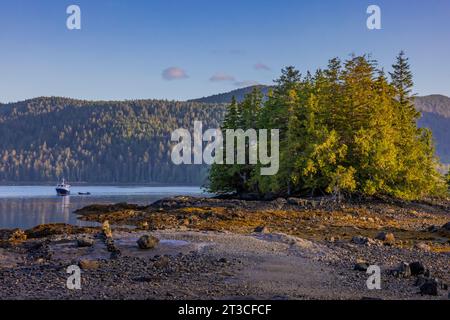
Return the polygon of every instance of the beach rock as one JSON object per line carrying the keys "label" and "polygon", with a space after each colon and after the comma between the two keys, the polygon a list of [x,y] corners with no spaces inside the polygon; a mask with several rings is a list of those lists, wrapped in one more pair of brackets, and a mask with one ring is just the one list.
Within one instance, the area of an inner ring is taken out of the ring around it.
{"label": "beach rock", "polygon": [[144,235],[138,239],[137,243],[140,249],[151,249],[155,248],[158,243],[159,243],[159,239],[151,235]]}
{"label": "beach rock", "polygon": [[425,274],[426,269],[422,262],[414,262],[409,265],[411,270],[411,275],[415,276],[420,275],[421,275]]}
{"label": "beach rock", "polygon": [[409,264],[405,262],[401,262],[399,266],[396,271],[396,275],[399,277],[407,278],[411,276],[411,269]]}
{"label": "beach rock", "polygon": [[84,270],[94,270],[99,268],[99,262],[94,260],[90,260],[84,259],[79,261],[79,267]]}
{"label": "beach rock", "polygon": [[380,242],[371,238],[360,236],[354,236],[351,241],[352,243],[360,245],[364,245],[368,246],[375,245],[380,245]]}
{"label": "beach rock", "polygon": [[440,228],[434,225],[431,226],[426,229],[426,231],[434,233],[439,231],[440,229]]}
{"label": "beach rock", "polygon": [[112,231],[108,220],[107,220],[103,222],[102,227],[102,233],[105,238],[112,238]]}
{"label": "beach rock", "polygon": [[427,282],[428,279],[429,281],[429,278],[428,278],[423,275],[418,275],[415,282],[415,286],[420,287]]}
{"label": "beach rock", "polygon": [[360,262],[355,264],[353,269],[357,271],[361,271],[366,272],[369,266],[366,262]]}
{"label": "beach rock", "polygon": [[117,257],[120,255],[120,249],[118,249],[114,242],[115,241],[111,238],[107,238],[105,241],[105,246],[106,244],[107,251],[114,254],[112,257],[112,258]]}
{"label": "beach rock", "polygon": [[393,245],[395,242],[395,237],[393,233],[380,232],[377,236],[376,239],[382,241],[383,241],[384,244],[389,245]]}
{"label": "beach rock", "polygon": [[442,230],[450,232],[450,222],[449,222],[445,224],[441,227]]}
{"label": "beach rock", "polygon": [[282,198],[278,198],[274,200],[272,201],[274,202],[272,202],[277,209],[280,210],[288,203],[286,199]]}
{"label": "beach rock", "polygon": [[306,202],[306,200],[304,199],[291,197],[287,199],[288,204],[293,205],[301,206],[305,206]]}
{"label": "beach rock", "polygon": [[426,251],[424,252],[429,252],[431,251],[431,247],[425,243],[424,242],[420,242],[416,244],[415,244],[414,248],[416,248],[417,250]]}
{"label": "beach rock", "polygon": [[80,247],[92,247],[94,244],[94,240],[90,238],[84,237],[77,239],[77,246]]}
{"label": "beach rock", "polygon": [[225,258],[221,258],[217,261],[219,262],[222,263],[226,263],[229,261]]}
{"label": "beach rock", "polygon": [[87,234],[97,232],[96,228],[90,227],[80,227],[62,223],[58,223],[54,224],[49,224],[39,225],[31,229],[25,231],[28,239],[34,239],[45,238],[56,235],[63,235],[65,236],[75,234]]}
{"label": "beach rock", "polygon": [[427,279],[425,283],[424,284],[420,286],[420,293],[423,295],[429,295],[436,296],[439,294],[438,289],[439,284],[437,280],[438,279]]}
{"label": "beach rock", "polygon": [[259,226],[255,228],[254,231],[256,233],[261,233],[265,234],[270,233],[270,231],[268,227],[264,226]]}
{"label": "beach rock", "polygon": [[8,241],[12,243],[19,243],[23,242],[27,240],[27,236],[23,230],[18,229],[14,229],[9,237]]}

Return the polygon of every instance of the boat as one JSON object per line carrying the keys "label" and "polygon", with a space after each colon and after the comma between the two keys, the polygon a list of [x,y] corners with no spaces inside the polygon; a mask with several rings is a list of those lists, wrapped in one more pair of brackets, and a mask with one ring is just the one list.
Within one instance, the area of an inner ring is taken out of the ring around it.
{"label": "boat", "polygon": [[56,189],[57,195],[61,196],[65,196],[70,195],[70,185],[66,183],[65,179],[63,179],[61,183],[56,186]]}
{"label": "boat", "polygon": [[89,192],[78,192],[78,195],[91,195],[91,193]]}

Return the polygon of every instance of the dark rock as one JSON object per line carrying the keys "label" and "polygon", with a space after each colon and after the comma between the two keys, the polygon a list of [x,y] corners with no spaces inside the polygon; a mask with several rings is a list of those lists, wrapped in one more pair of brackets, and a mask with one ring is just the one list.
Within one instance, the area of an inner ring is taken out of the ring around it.
{"label": "dark rock", "polygon": [[434,233],[439,231],[439,227],[438,227],[434,225],[431,226],[426,229],[426,231]]}
{"label": "dark rock", "polygon": [[402,262],[399,266],[396,273],[398,277],[400,277],[407,278],[411,276],[411,269],[409,264],[405,262]]}
{"label": "dark rock", "polygon": [[118,255],[120,254],[120,251],[116,246],[113,239],[112,238],[108,238],[105,240],[105,244],[107,248],[108,253],[109,252],[114,253]]}
{"label": "dark rock", "polygon": [[151,235],[143,235],[142,238],[141,236],[137,242],[137,243],[140,249],[152,249],[156,247],[159,242],[159,239]]}
{"label": "dark rock", "polygon": [[395,237],[393,233],[380,232],[376,237],[377,240],[383,241],[384,244],[391,245],[395,244]]}
{"label": "dark rock", "polygon": [[409,265],[411,270],[411,275],[415,276],[419,275],[423,275],[425,273],[426,269],[424,265],[420,262],[414,262]]}
{"label": "dark rock", "polygon": [[425,283],[421,286],[420,287],[420,293],[423,295],[428,295],[437,296],[438,294],[438,281],[435,279],[427,279]]}
{"label": "dark rock", "polygon": [[366,272],[369,266],[367,263],[356,263],[354,266],[354,270],[358,271],[362,271]]}
{"label": "dark rock", "polygon": [[266,226],[259,226],[255,228],[254,231],[254,232],[259,233],[270,233],[269,227],[268,229]]}
{"label": "dark rock", "polygon": [[226,263],[229,261],[225,258],[220,258],[218,261],[221,263]]}
{"label": "dark rock", "polygon": [[280,210],[287,204],[287,200],[283,198],[278,198],[272,201],[272,202],[278,210]]}
{"label": "dark rock", "polygon": [[415,285],[416,286],[420,287],[427,282],[428,278],[423,275],[419,275],[416,280]]}
{"label": "dark rock", "polygon": [[288,204],[293,205],[301,206],[305,206],[306,202],[306,200],[300,198],[296,198],[292,197],[287,199]]}
{"label": "dark rock", "polygon": [[360,245],[364,245],[368,246],[375,245],[379,245],[380,243],[380,242],[371,238],[360,236],[354,236],[351,241],[352,243]]}
{"label": "dark rock", "polygon": [[92,247],[94,244],[94,240],[90,238],[83,237],[78,239],[77,238],[77,243],[78,247]]}
{"label": "dark rock", "polygon": [[442,226],[442,230],[443,229],[447,231],[450,231],[450,222],[447,223]]}

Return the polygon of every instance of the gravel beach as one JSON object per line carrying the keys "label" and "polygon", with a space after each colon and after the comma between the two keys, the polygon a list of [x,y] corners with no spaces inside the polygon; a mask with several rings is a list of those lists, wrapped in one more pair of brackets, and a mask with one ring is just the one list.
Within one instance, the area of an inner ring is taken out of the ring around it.
{"label": "gravel beach", "polygon": [[[219,224],[221,230],[205,230],[213,228],[196,228],[188,225],[183,219],[174,219],[179,225],[167,223],[167,228],[152,228],[147,224],[134,224],[128,219],[123,219],[124,223],[112,225],[112,237],[105,237],[105,228],[78,228],[67,226],[44,226],[23,232],[24,238],[20,239],[21,231],[2,231],[3,238],[10,237],[9,245],[4,239],[0,254],[0,299],[200,299],[374,299],[448,299],[448,286],[450,279],[448,241],[441,229],[434,230],[440,245],[433,246],[433,239],[426,242],[420,238],[422,245],[405,245],[406,240],[396,240],[392,243],[365,236],[340,237],[329,231],[329,226],[322,227],[322,236],[301,237],[296,233],[280,232],[274,225],[262,226],[249,230],[237,230],[232,227],[228,230]],[[81,290],[68,290],[66,283],[70,275],[66,269],[73,264],[81,268]],[[371,275],[366,273],[366,269],[374,264],[381,270],[380,289],[369,290],[366,282]],[[157,243],[148,249],[141,249],[136,242],[143,236],[155,237]],[[143,212],[151,212],[154,208],[127,209],[129,217],[144,217]],[[124,215],[123,210],[113,211],[107,214],[103,207],[102,215],[107,215],[115,224],[114,215]],[[441,213],[434,212],[436,221],[445,220],[446,214],[445,210]],[[213,221],[215,216],[212,212],[208,217],[198,218]],[[357,227],[356,234],[366,233],[361,227]],[[297,224],[297,230],[307,228],[303,225]],[[404,232],[409,231],[405,224]]]}

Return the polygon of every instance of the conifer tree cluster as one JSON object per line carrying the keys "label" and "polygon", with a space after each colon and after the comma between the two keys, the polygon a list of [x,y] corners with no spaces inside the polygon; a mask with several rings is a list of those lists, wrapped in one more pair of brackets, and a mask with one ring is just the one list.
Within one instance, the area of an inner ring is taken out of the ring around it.
{"label": "conifer tree cluster", "polygon": [[337,197],[355,194],[372,195],[387,195],[404,199],[415,199],[441,194],[445,190],[442,176],[437,171],[438,161],[435,156],[431,131],[418,128],[417,121],[420,115],[414,107],[413,82],[411,70],[405,54],[401,51],[388,77],[369,56],[354,56],[343,62],[337,58],[330,60],[327,68],[303,76],[293,67],[286,67],[266,98],[256,89],[239,104],[235,100],[229,105],[222,129],[280,129],[280,170],[275,176],[260,176],[260,165],[224,164],[214,164],[210,171],[209,191],[217,193],[255,193],[261,195],[271,193],[278,195],[332,194]]}

